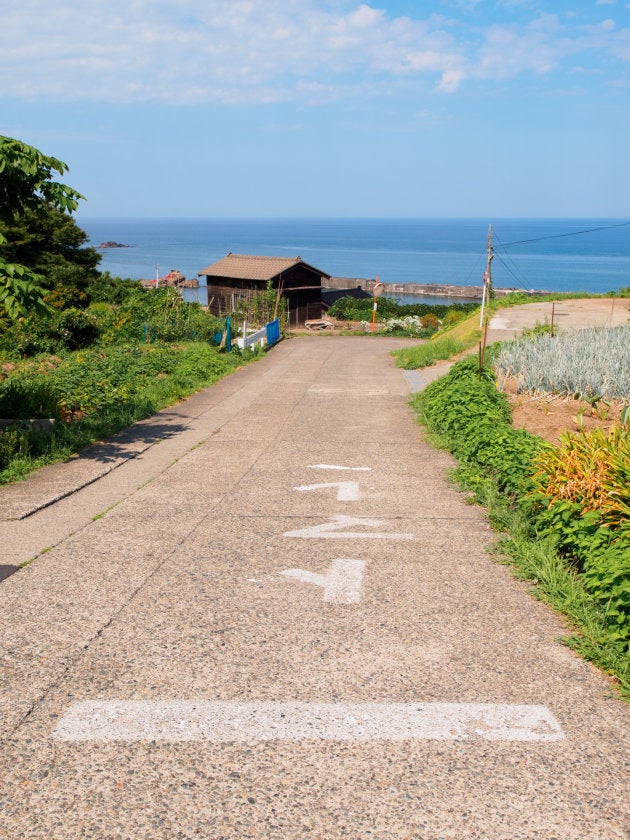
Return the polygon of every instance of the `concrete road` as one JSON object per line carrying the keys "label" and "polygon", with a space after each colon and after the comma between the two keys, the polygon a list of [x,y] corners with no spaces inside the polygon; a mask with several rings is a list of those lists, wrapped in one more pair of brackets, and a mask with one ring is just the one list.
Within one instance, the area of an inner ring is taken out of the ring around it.
{"label": "concrete road", "polygon": [[615,697],[608,679],[559,643],[567,625],[486,553],[493,536],[480,510],[470,505],[445,481],[451,459],[425,445],[407,402],[409,384],[388,355],[399,340],[313,336],[286,341],[264,358],[183,404],[130,431],[93,456],[50,470],[0,494],[1,530],[7,566],[36,558],[0,584],[0,838],[110,839],[115,838],[272,838],[279,840],[356,838],[621,840],[630,836],[628,793],[628,707]]}
{"label": "concrete road", "polygon": [[539,324],[553,324],[555,330],[566,331],[596,327],[606,327],[626,325],[630,322],[630,300],[622,298],[587,298],[525,304],[498,310],[489,322],[488,343],[508,339],[519,333],[524,328],[531,328]]}

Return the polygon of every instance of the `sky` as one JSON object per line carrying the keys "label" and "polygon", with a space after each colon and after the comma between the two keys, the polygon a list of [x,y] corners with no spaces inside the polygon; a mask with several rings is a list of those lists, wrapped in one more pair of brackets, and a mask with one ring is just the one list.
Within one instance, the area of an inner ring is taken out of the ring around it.
{"label": "sky", "polygon": [[0,134],[18,138],[69,164],[63,180],[86,196],[77,217],[432,217],[459,218],[551,217],[630,218],[630,2],[626,0],[495,0],[373,0],[23,0],[19,3],[0,3]]}

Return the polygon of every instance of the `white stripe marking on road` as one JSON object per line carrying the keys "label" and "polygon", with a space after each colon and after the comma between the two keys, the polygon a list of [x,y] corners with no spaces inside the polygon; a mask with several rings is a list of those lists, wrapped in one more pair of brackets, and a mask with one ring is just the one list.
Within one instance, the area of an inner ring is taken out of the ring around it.
{"label": "white stripe marking on road", "polygon": [[371,471],[372,467],[351,467],[338,465],[317,464],[313,465],[309,465],[311,469],[332,470],[339,470],[362,471]]}
{"label": "white stripe marking on road", "polygon": [[360,494],[358,482],[354,481],[342,481],[338,482],[320,483],[295,487],[295,490],[302,492],[337,487],[337,500],[342,501],[356,501],[360,499]]}
{"label": "white stripe marking on road", "polygon": [[322,575],[306,570],[293,568],[281,572],[281,574],[294,578],[302,582],[317,585],[324,589],[323,601],[331,603],[340,604],[350,604],[360,602],[365,561],[354,559],[335,559],[331,561],[327,575]]}
{"label": "white stripe marking on road", "polygon": [[285,532],[282,536],[289,537],[321,539],[325,538],[336,539],[414,539],[414,533],[346,531],[342,530],[352,525],[359,525],[369,528],[376,528],[385,525],[386,521],[340,515],[329,517],[329,522]]}
{"label": "white stripe marking on road", "polygon": [[422,740],[554,742],[565,737],[557,720],[546,707],[533,705],[454,703],[328,703],[251,701],[247,702],[219,701],[148,701],[94,700],[75,703],[69,708],[52,733],[54,739],[66,741],[206,741],[215,742],[331,740],[351,741],[388,740],[393,741]]}

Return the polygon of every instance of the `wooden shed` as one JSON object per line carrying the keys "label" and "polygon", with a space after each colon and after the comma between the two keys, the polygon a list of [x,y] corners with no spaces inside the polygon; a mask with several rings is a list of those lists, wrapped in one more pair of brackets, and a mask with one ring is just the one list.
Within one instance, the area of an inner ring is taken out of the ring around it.
{"label": "wooden shed", "polygon": [[264,291],[269,282],[287,298],[290,326],[296,326],[308,320],[321,318],[322,310],[321,289],[330,275],[304,262],[299,256],[287,258],[279,257],[242,255],[230,253],[225,257],[197,273],[201,277],[206,276],[209,310],[216,315],[223,315],[233,310],[238,298],[248,297]]}

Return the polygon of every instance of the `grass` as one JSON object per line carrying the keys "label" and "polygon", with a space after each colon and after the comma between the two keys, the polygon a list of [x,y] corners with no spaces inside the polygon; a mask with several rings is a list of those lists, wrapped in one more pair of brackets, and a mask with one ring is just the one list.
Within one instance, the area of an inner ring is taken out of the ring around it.
{"label": "grass", "polygon": [[532,595],[547,603],[568,619],[572,632],[561,640],[600,669],[616,678],[621,696],[630,702],[630,660],[628,654],[615,645],[602,641],[606,633],[606,623],[604,610],[585,589],[579,577],[558,555],[549,541],[530,537],[525,519],[517,510],[507,510],[507,501],[497,493],[486,498],[489,518],[494,527],[500,529],[504,534],[493,547],[492,552],[501,562],[509,564],[517,577],[532,582]]}
{"label": "grass", "polygon": [[481,337],[481,330],[479,326],[479,315],[477,311],[469,317],[444,332],[439,332],[430,340],[425,343],[393,352],[393,356],[398,367],[410,370],[421,368],[432,364],[438,360],[446,360],[476,346]]}
{"label": "grass", "polygon": [[[96,441],[103,440],[166,407],[175,404],[233,371],[236,367],[253,358],[254,354],[223,354],[203,343],[183,343],[177,346],[170,345],[162,355],[152,347],[145,351],[151,355],[153,365],[148,372],[130,363],[126,372],[119,360],[119,349],[108,357],[105,347],[98,351],[101,366],[110,365],[107,379],[84,353],[70,354],[63,359],[63,364],[47,371],[44,365],[40,376],[29,367],[20,387],[37,391],[48,377],[54,384],[52,391],[57,406],[65,406],[72,395],[72,405],[83,409],[68,422],[58,419],[52,432],[44,432],[15,427],[0,432],[0,484],[9,484],[48,464],[65,460]],[[140,358],[145,367],[147,360]]]}

